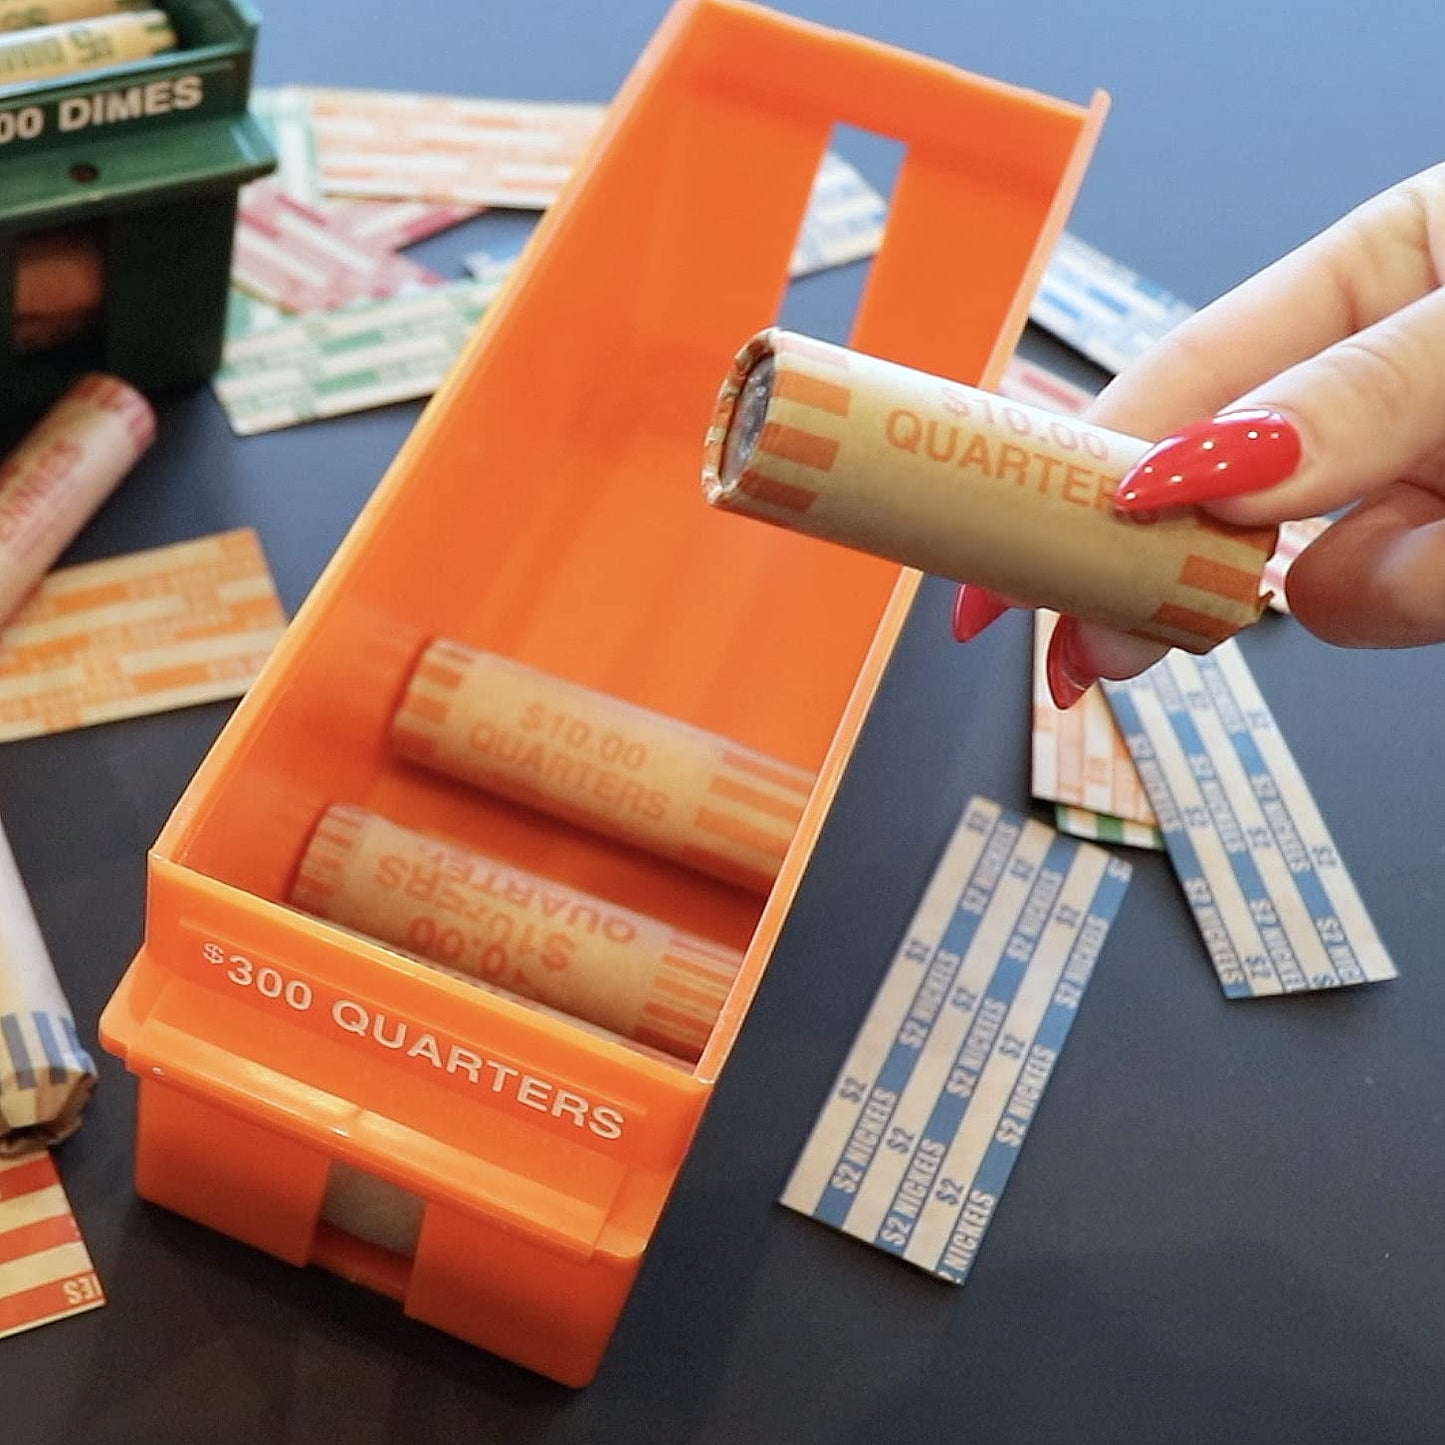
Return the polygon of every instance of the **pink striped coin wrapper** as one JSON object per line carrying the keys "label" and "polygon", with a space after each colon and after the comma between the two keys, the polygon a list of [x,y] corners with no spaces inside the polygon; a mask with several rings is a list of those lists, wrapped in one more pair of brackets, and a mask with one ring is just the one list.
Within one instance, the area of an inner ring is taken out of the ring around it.
{"label": "pink striped coin wrapper", "polygon": [[486,207],[432,202],[353,199],[330,200],[323,208],[333,226],[355,241],[365,246],[395,251],[409,246],[482,213]]}
{"label": "pink striped coin wrapper", "polygon": [[232,266],[232,279],[245,290],[293,313],[335,310],[358,301],[396,296],[407,290],[439,284],[440,278],[425,268],[378,245],[358,241],[329,216],[289,196],[271,183],[262,181],[242,189]]}

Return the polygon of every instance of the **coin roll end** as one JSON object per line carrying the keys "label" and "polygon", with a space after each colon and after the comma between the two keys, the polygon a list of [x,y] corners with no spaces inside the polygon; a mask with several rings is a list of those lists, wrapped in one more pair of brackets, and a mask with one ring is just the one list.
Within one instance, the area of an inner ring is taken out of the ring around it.
{"label": "coin roll end", "polygon": [[738,492],[757,449],[773,395],[776,367],[777,328],[769,328],[750,339],[734,358],[732,368],[721,386],[705,444],[702,480],[704,496],[708,504],[725,508]]}

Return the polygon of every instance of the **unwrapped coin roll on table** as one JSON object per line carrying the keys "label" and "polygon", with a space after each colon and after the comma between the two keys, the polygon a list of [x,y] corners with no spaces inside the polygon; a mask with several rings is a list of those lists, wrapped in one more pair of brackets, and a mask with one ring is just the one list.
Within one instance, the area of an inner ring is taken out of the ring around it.
{"label": "unwrapped coin roll on table", "polygon": [[5,835],[0,829],[0,1158],[62,1141],[79,1126],[83,1109],[97,1080],[94,1064],[77,1037],[72,1011],[63,994]]}
{"label": "unwrapped coin roll on table", "polygon": [[1029,605],[1044,606],[1201,654],[1259,618],[1265,602],[1261,577],[1273,549],[1274,529],[1234,529],[1184,508],[1147,519],[1118,515],[1110,503],[1120,476],[1149,449],[1145,442],[840,347],[772,328],[752,339],[739,353],[721,391],[705,445],[703,484],[708,503],[959,581],[978,584]]}
{"label": "unwrapped coin roll on table", "polygon": [[0,465],[0,625],[8,619],[98,507],[126,475],[154,438],[155,416],[145,397],[117,378],[94,374],[82,378],[61,398]]}
{"label": "unwrapped coin roll on table", "polygon": [[438,771],[764,894],[771,888],[815,780],[811,772],[774,759],[701,729],[498,655],[439,640],[428,647],[414,670],[392,726],[392,743],[401,755]]}
{"label": "unwrapped coin roll on table", "polygon": [[701,1052],[742,959],[736,951],[552,881],[398,825],[361,808],[335,805],[320,819],[301,862],[290,902],[306,911],[681,1058],[695,1060]]}

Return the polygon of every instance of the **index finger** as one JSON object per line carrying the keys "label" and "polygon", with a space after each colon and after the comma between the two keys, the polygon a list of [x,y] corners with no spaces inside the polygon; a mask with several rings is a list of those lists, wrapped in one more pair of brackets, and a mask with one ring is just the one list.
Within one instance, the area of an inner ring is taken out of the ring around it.
{"label": "index finger", "polygon": [[1183,322],[1115,380],[1095,400],[1086,414],[1104,427],[1153,441],[1201,418],[1213,415],[1285,370],[1426,295],[1441,283],[1431,256],[1431,218],[1445,209],[1445,167],[1444,163],[1398,184],[1352,211],[1340,221]]}

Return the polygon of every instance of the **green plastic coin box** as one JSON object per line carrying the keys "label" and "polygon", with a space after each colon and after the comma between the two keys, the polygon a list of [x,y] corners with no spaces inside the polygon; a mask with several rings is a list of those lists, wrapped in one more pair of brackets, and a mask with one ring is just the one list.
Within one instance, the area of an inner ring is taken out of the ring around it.
{"label": "green plastic coin box", "polygon": [[[241,185],[275,169],[271,140],[247,109],[259,16],[247,0],[162,0],[179,41],[176,50],[108,69],[0,88],[0,414],[17,418],[42,408],[82,372],[103,369],[150,393],[191,384],[206,378],[220,363],[237,196]],[[103,296],[101,322],[74,342],[39,351],[17,349],[14,319],[19,245],[32,233],[75,226],[95,237],[102,258]]]}

